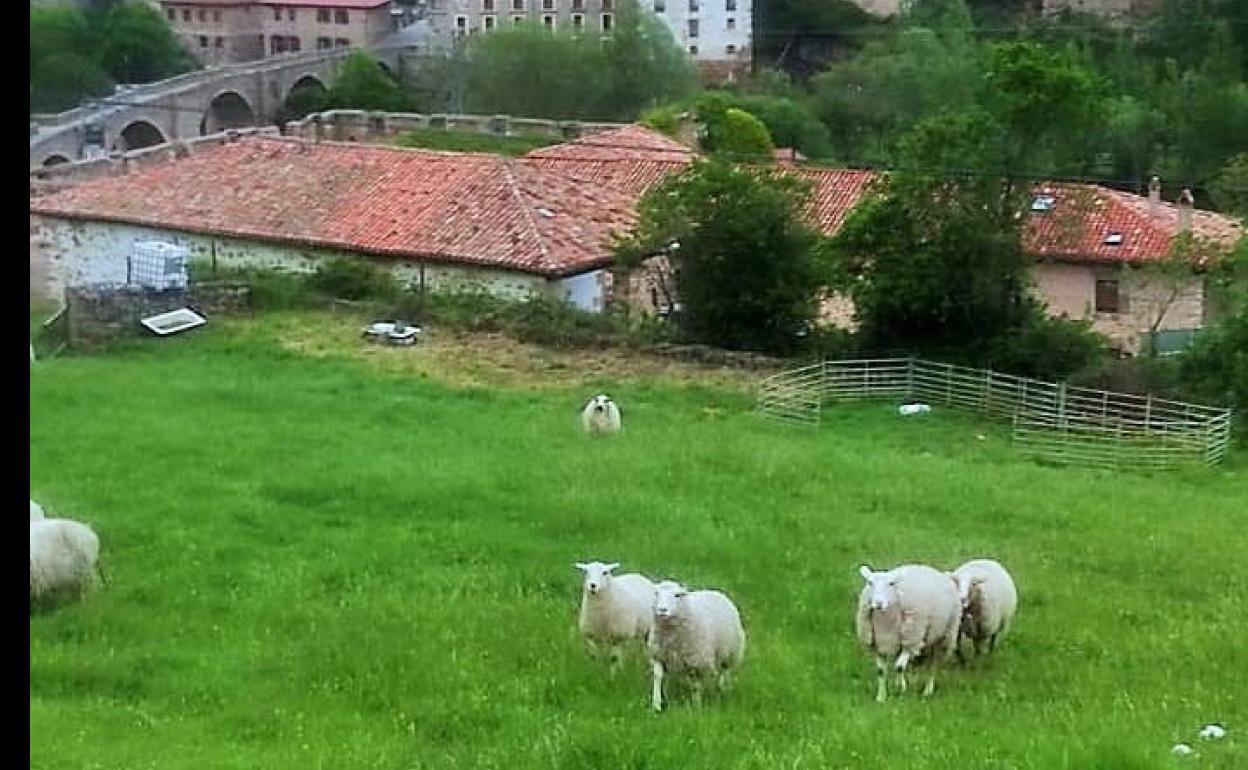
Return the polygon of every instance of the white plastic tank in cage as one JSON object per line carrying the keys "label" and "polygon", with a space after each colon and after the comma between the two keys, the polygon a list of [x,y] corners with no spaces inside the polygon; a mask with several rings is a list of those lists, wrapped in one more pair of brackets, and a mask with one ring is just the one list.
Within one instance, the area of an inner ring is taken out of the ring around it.
{"label": "white plastic tank in cage", "polygon": [[134,244],[129,258],[128,283],[156,289],[185,288],[189,281],[188,271],[189,251],[187,247],[172,243],[157,241],[143,241]]}

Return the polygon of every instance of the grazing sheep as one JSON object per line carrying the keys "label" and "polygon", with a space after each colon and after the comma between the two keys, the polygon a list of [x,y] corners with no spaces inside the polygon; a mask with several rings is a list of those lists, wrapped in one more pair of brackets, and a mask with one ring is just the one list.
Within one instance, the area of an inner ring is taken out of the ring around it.
{"label": "grazing sheep", "polygon": [[961,642],[963,638],[971,638],[976,656],[981,653],[982,643],[987,640],[990,653],[995,650],[998,639],[1007,632],[1017,608],[1018,599],[1016,587],[1010,575],[998,562],[988,559],[976,559],[963,564],[952,575],[957,585],[962,608],[959,638],[956,647],[959,659],[964,661]]}
{"label": "grazing sheep", "polygon": [[46,519],[45,516],[44,510],[41,505],[31,499],[30,502],[30,521],[32,522]]}
{"label": "grazing sheep", "polygon": [[98,536],[87,525],[67,519],[46,519],[30,523],[30,597],[32,605],[62,595],[80,596],[95,585],[99,552]]}
{"label": "grazing sheep", "polygon": [[591,399],[582,412],[582,422],[585,432],[592,435],[614,434],[619,433],[622,427],[620,409],[608,396],[601,394]]}
{"label": "grazing sheep", "polygon": [[694,685],[693,698],[695,705],[701,705],[701,680],[713,674],[720,691],[726,686],[730,672],[741,663],[745,652],[746,637],[738,610],[729,598],[722,593],[713,590],[689,591],[681,584],[665,580],[657,586],[654,608],[654,619],[648,645],[652,671],[652,706],[655,711],[661,710],[663,701],[663,678],[665,674],[685,676]]}
{"label": "grazing sheep", "polygon": [[961,606],[956,585],[948,574],[923,565],[903,565],[888,571],[876,572],[864,565],[860,567],[860,573],[866,583],[861,593],[857,613],[857,633],[861,642],[875,653],[878,677],[876,701],[883,702],[887,697],[886,667],[891,660],[897,674],[900,693],[906,690],[905,672],[911,662],[929,665],[929,679],[923,695],[932,694],[937,669],[952,653],[957,643]]}
{"label": "grazing sheep", "polygon": [[619,567],[618,563],[605,564],[596,561],[587,563],[575,563],[576,568],[583,572],[584,578],[578,627],[593,652],[606,647],[610,652],[613,672],[620,661],[623,646],[634,640],[645,640],[651,628],[655,586],[649,579],[637,574],[612,575],[613,570]]}

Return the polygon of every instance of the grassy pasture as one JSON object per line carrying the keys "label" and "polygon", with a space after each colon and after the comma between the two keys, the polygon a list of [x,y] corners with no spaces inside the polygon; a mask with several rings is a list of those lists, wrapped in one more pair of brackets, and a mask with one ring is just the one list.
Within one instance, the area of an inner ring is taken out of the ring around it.
{"label": "grassy pasture", "polygon": [[[31,374],[30,492],[51,510],[90,521],[100,533],[112,583],[86,601],[30,618],[30,768],[684,768],[1037,768],[1248,768],[1248,534],[1248,472],[1241,460],[1220,470],[1146,476],[1048,468],[1015,457],[1003,427],[949,414],[902,420],[888,403],[837,406],[817,433],[788,429],[755,418],[745,380],[725,374],[611,359],[600,365],[491,340],[445,339],[411,349],[364,348],[349,334],[308,335],[308,324],[346,328],[347,321],[287,315],[129,344],[108,354],[43,361]],[[572,630],[580,586],[572,562],[597,558],[653,575],[726,590],[741,607],[750,641],[734,690],[698,711],[679,700],[661,716],[647,711],[648,681],[639,657],[613,680],[584,656]],[[1019,621],[997,656],[939,678],[935,695],[874,704],[873,666],[852,635],[859,566],[918,561],[949,567],[984,554],[1001,559],[1014,573],[1022,595]],[[601,388],[621,401],[626,432],[616,440],[589,440],[576,429],[579,406]],[[1195,733],[1209,721],[1223,721],[1230,735],[1218,744],[1199,742]],[[1173,759],[1171,745],[1192,742],[1198,755]]]}

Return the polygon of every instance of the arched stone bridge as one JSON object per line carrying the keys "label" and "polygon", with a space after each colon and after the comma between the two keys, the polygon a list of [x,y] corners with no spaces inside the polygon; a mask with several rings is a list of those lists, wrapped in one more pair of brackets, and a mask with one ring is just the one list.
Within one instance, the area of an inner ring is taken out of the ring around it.
{"label": "arched stone bridge", "polygon": [[[300,88],[329,89],[344,58],[354,49],[342,48],[329,51],[289,55],[205,69],[121,91],[114,95],[57,115],[32,116],[29,159],[31,169],[82,159],[94,153],[122,152],[152,145],[216,133],[225,129],[271,124],[289,95]],[[387,69],[397,72],[399,49],[371,51]]]}

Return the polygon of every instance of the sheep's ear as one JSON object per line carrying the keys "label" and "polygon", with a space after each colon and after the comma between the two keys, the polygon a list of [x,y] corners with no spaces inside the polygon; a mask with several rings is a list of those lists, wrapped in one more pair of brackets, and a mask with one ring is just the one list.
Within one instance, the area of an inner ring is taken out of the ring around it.
{"label": "sheep's ear", "polygon": [[620,563],[611,563],[604,568],[604,572],[610,572],[616,569],[620,566]]}
{"label": "sheep's ear", "polygon": [[861,565],[859,569],[859,573],[863,579],[869,581],[874,573],[869,566],[865,565]]}
{"label": "sheep's ear", "polygon": [[586,571],[589,565],[584,563],[578,562],[574,564],[575,568],[581,571]]}

